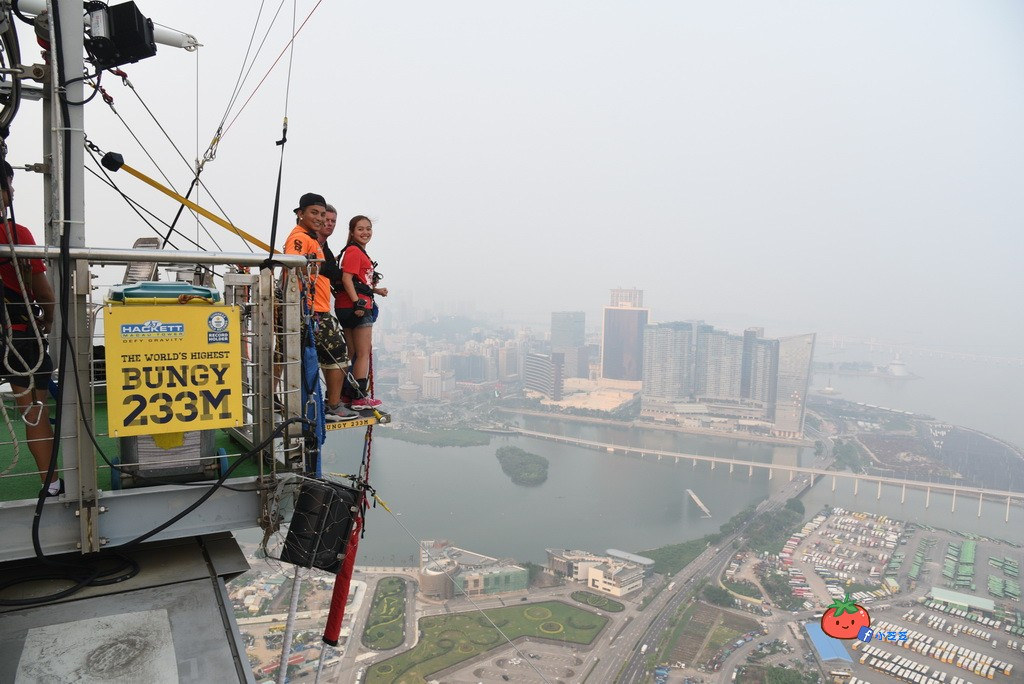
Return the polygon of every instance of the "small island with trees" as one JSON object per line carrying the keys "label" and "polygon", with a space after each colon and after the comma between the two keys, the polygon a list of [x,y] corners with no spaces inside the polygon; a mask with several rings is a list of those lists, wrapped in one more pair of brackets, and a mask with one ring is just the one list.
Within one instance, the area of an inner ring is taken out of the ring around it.
{"label": "small island with trees", "polygon": [[548,459],[512,446],[504,446],[497,449],[496,455],[504,473],[510,477],[515,484],[527,486],[534,486],[542,484],[547,480],[548,470]]}

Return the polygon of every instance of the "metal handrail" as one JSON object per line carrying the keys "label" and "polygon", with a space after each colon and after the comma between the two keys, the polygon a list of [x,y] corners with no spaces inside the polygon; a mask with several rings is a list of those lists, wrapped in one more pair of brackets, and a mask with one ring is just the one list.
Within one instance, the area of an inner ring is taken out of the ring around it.
{"label": "metal handrail", "polygon": [[[113,264],[125,264],[138,261],[146,261],[163,263],[214,264],[253,266],[260,266],[268,259],[265,253],[236,253],[168,250],[141,250],[106,248],[77,248],[73,247],[68,249],[70,258]],[[5,247],[4,252],[12,248],[19,257],[32,258],[55,259],[61,256],[60,248],[44,245],[14,245]],[[271,260],[276,264],[291,268],[298,268],[306,266],[308,262],[305,256],[295,255],[275,254]]]}

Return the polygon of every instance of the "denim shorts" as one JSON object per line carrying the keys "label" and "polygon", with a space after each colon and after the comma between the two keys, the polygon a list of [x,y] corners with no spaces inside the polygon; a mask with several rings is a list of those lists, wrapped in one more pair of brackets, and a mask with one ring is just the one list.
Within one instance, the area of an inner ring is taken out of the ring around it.
{"label": "denim shorts", "polygon": [[374,322],[374,317],[370,311],[366,311],[362,317],[356,316],[354,308],[340,308],[335,310],[336,316],[343,329],[353,329],[363,327],[372,326]]}

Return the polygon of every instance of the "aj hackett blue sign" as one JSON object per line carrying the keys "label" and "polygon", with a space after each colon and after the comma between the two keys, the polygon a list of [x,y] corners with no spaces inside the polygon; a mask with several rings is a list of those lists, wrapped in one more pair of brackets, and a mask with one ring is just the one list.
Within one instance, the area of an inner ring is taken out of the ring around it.
{"label": "aj hackett blue sign", "polygon": [[121,337],[125,340],[150,339],[179,339],[185,336],[185,323],[164,323],[158,320],[151,320],[139,323],[129,323],[120,325]]}

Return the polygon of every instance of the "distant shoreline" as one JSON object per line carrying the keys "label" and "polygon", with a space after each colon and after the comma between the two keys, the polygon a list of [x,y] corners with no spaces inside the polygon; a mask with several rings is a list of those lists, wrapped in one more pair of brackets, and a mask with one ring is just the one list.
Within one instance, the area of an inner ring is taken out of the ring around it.
{"label": "distant shoreline", "polygon": [[813,447],[814,441],[805,439],[801,440],[752,434],[727,432],[710,429],[665,425],[654,422],[642,421],[625,421],[619,420],[559,413],[554,414],[526,409],[521,409],[498,407],[497,411],[515,415],[538,417],[548,419],[597,424],[615,427],[674,432],[699,436],[705,436],[740,441],[765,443],[780,446]]}

